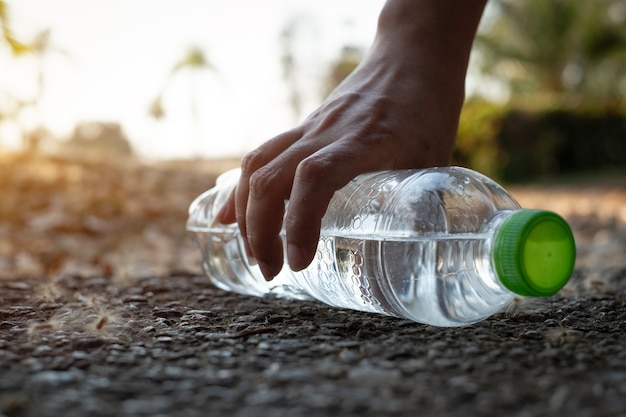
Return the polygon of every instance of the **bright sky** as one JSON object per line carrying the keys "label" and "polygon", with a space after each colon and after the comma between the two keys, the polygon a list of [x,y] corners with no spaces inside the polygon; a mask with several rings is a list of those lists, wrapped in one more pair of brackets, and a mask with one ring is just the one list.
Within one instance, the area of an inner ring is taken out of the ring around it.
{"label": "bright sky", "polygon": [[[304,70],[302,75],[310,89],[304,116],[318,103],[318,83],[329,63],[346,43],[368,47],[374,35],[377,15],[385,0],[141,0],[8,0],[14,30],[18,38],[29,41],[41,30],[51,29],[51,42],[60,52],[51,51],[45,62],[45,90],[40,115],[22,113],[21,123],[31,127],[39,120],[57,135],[68,136],[79,120],[116,121],[121,123],[134,148],[143,156],[161,158],[193,156],[196,149],[194,138],[198,131],[202,139],[201,155],[208,157],[239,156],[276,134],[293,126],[295,122],[288,104],[288,96],[280,64],[280,32],[291,18],[302,18],[300,59]],[[148,115],[149,105],[162,89],[171,69],[191,43],[200,46],[216,69],[216,73],[207,72],[196,79],[195,89],[197,93],[201,123],[196,127],[191,120],[189,102],[190,78],[181,73],[166,86],[163,102],[167,117],[157,122]],[[37,81],[36,63],[32,57],[11,58],[5,45],[0,50],[0,106],[11,96],[26,99],[35,96]],[[0,140],[5,147],[20,141],[15,126],[5,122],[0,127]]]}

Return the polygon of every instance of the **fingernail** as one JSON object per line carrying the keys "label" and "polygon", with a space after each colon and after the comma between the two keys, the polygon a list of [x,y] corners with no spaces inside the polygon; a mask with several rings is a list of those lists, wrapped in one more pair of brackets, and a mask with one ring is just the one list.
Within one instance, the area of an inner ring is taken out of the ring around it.
{"label": "fingernail", "polygon": [[258,265],[257,259],[256,258],[252,252],[248,243],[247,239],[243,238],[243,244],[245,256],[247,261],[249,265],[253,266]]}
{"label": "fingernail", "polygon": [[248,258],[254,259],[254,256],[252,251],[249,245],[248,240],[244,238],[243,241],[244,245],[244,249],[245,253]]}
{"label": "fingernail", "polygon": [[304,257],[302,251],[300,247],[294,244],[287,244],[287,253],[289,264],[292,270],[297,271],[303,268],[302,267]]}
{"label": "fingernail", "polygon": [[214,219],[214,222],[218,222],[224,224],[223,221],[228,215],[228,209],[226,206],[222,206],[217,212]]}
{"label": "fingernail", "polygon": [[250,266],[253,266],[258,265],[258,261],[257,260],[254,256],[250,255],[247,255],[247,261]]}
{"label": "fingernail", "polygon": [[270,281],[279,273],[274,271],[275,267],[274,269],[270,264],[263,262],[259,261],[258,264],[260,270],[264,277],[266,281]]}

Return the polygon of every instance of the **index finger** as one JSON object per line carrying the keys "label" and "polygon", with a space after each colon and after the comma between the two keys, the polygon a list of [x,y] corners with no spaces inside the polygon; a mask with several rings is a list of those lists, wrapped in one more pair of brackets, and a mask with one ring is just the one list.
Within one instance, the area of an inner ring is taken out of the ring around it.
{"label": "index finger", "polygon": [[358,175],[367,172],[391,168],[394,162],[389,158],[381,157],[381,149],[362,144],[356,144],[350,140],[342,143],[337,142],[303,160],[298,166],[291,192],[288,210],[285,220],[287,239],[287,248],[289,264],[292,269],[297,271],[303,269],[310,264],[315,254],[320,234],[321,221],[335,192],[344,186]]}
{"label": "index finger", "polygon": [[[266,230],[267,225],[271,224],[274,229],[277,222],[282,223],[284,208],[284,201],[288,196],[291,186],[290,178],[292,173],[283,174],[280,186],[277,185],[275,180],[281,180],[281,176],[271,176],[268,167],[275,166],[274,160],[302,136],[301,131],[297,129],[293,129],[275,137],[248,154],[243,160],[241,174],[234,196],[235,216],[243,239],[246,252],[248,256],[260,257],[266,261],[265,246],[263,241],[264,233],[259,234],[257,230]],[[266,278],[271,278],[273,273],[278,271],[276,266],[270,268],[262,262],[260,266]],[[259,196],[259,184],[265,181],[268,188],[264,187],[261,191],[268,194]],[[271,248],[270,253],[277,253],[275,238],[272,238]],[[254,243],[250,243],[249,235],[253,235]],[[271,236],[278,236],[278,231],[276,233]],[[278,264],[278,260],[271,263]],[[258,211],[261,215],[255,215]],[[282,254],[280,258],[282,266]]]}

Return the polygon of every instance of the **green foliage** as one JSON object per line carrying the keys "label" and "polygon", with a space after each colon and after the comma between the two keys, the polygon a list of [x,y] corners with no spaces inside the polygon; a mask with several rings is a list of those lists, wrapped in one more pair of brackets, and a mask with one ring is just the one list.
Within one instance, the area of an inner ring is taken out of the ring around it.
{"label": "green foliage", "polygon": [[491,177],[498,177],[502,171],[505,161],[497,142],[497,137],[500,130],[501,121],[506,113],[506,108],[490,102],[479,100],[471,100],[466,103],[462,112],[457,135],[456,145],[453,157],[453,164],[470,167]]}
{"label": "green foliage", "polygon": [[467,103],[463,110],[459,127],[453,163],[469,167],[504,182],[525,182],[544,177],[599,170],[623,170],[626,165],[626,112],[607,110],[602,111],[596,108],[570,110],[554,108],[519,109],[509,106],[500,106],[488,102],[475,100]]}
{"label": "green foliage", "polygon": [[501,173],[502,177],[509,181],[525,181],[540,177],[610,169],[615,170],[626,165],[626,114],[606,112],[599,113],[577,110],[550,109],[536,112],[516,111],[509,112],[502,121],[501,129],[498,135],[498,144],[507,158],[507,163]]}
{"label": "green foliage", "polygon": [[626,4],[621,0],[595,0],[591,1],[569,0],[494,0],[496,11],[493,20],[486,22],[478,36],[476,43],[484,74],[501,79],[516,99],[527,94],[535,98],[538,94],[557,96],[561,104],[576,107],[588,102],[617,103],[626,95]]}
{"label": "green foliage", "polygon": [[215,69],[211,62],[207,58],[205,53],[202,48],[196,45],[190,45],[185,53],[180,60],[176,63],[172,69],[172,75],[182,70],[188,69],[192,69],[207,70],[215,71]]}
{"label": "green foliage", "polygon": [[626,3],[622,0],[492,0],[496,10],[491,20],[487,19],[476,39],[477,56],[485,75],[500,79],[510,93],[509,104],[500,106],[474,100],[467,103],[462,113],[455,162],[467,165],[503,181],[528,181],[541,177],[590,170],[626,167],[626,109],[624,101],[626,94]]}
{"label": "green foliage", "polygon": [[167,86],[173,77],[177,76],[182,72],[188,72],[190,79],[190,91],[189,93],[190,107],[193,119],[197,121],[198,117],[197,100],[197,94],[194,79],[200,75],[204,71],[216,73],[218,72],[202,48],[196,45],[190,45],[178,61],[174,64],[166,81],[156,97],[152,101],[148,109],[148,114],[157,120],[163,119],[167,115],[163,102],[163,96]]}
{"label": "green foliage", "polygon": [[357,68],[363,58],[364,53],[360,48],[355,46],[345,45],[342,49],[339,58],[331,64],[328,71],[322,93],[323,99],[330,95],[335,88]]}

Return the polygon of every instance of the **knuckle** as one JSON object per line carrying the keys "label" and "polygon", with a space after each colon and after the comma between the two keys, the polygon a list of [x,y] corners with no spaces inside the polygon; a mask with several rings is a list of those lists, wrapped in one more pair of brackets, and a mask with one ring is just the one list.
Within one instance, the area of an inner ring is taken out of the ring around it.
{"label": "knuckle", "polygon": [[241,167],[243,175],[249,177],[256,171],[268,162],[268,158],[262,148],[258,148],[248,153],[243,157]]}
{"label": "knuckle", "polygon": [[334,166],[334,158],[327,156],[311,156],[301,161],[297,168],[297,176],[299,180],[308,183],[314,183],[319,181],[329,174],[330,169]]}
{"label": "knuckle", "polygon": [[294,189],[297,187],[298,192],[296,196],[304,202],[307,206],[306,210],[317,213],[322,207],[319,202],[327,202],[331,197],[334,192],[342,186],[341,176],[337,176],[337,171],[344,164],[345,160],[341,153],[334,153],[331,155],[319,155],[310,157],[302,161],[298,166],[294,183]]}
{"label": "knuckle", "polygon": [[335,98],[330,100],[318,110],[311,115],[311,119],[314,120],[315,124],[320,131],[331,129],[342,119],[347,117],[350,108],[363,99],[362,94],[354,92],[346,92]]}
{"label": "knuckle", "polygon": [[276,176],[274,175],[272,170],[262,168],[255,171],[249,178],[249,186],[252,193],[258,196],[267,196],[273,194],[276,190]]}

